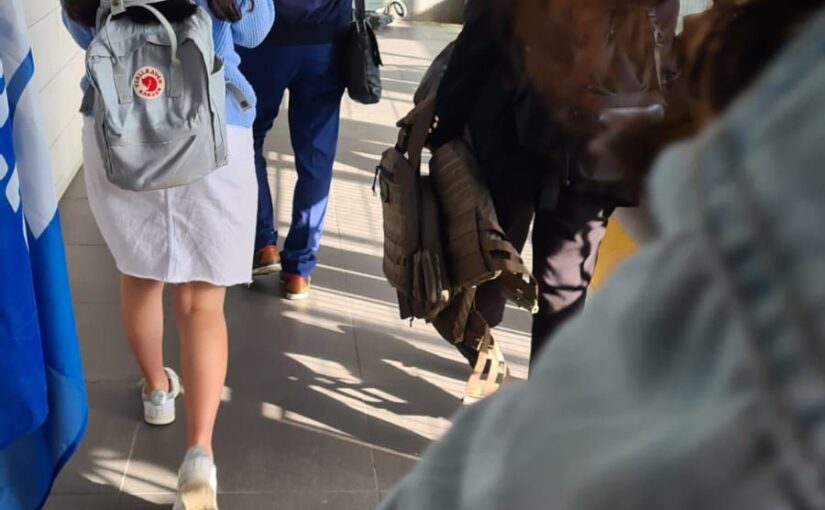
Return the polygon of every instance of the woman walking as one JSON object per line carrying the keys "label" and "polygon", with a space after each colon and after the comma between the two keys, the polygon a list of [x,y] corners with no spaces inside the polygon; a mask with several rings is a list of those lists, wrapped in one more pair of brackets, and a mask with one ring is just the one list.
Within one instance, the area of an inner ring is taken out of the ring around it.
{"label": "woman walking", "polygon": [[[226,80],[242,91],[251,105],[242,105],[231,93],[226,96],[228,164],[189,185],[157,191],[126,192],[108,181],[95,132],[94,117],[86,116],[83,131],[84,173],[89,200],[94,216],[121,274],[121,312],[128,343],[144,376],[142,396],[145,421],[151,425],[168,425],[175,421],[175,400],[182,388],[174,370],[164,367],[162,349],[164,321],[161,295],[166,284],[170,285],[175,318],[179,330],[183,379],[186,383],[185,410],[188,449],[179,472],[176,510],[216,510],[217,475],[212,448],[212,436],[227,369],[228,335],[223,309],[226,287],[249,282],[254,247],[257,185],[254,167],[251,129],[255,114],[253,90],[238,69],[239,59],[234,45],[254,47],[268,34],[274,19],[273,0],[168,0],[153,5],[173,24],[186,20],[201,8],[211,13],[214,52],[224,61]],[[64,0],[64,22],[77,43],[86,49],[94,38],[99,0]],[[135,23],[158,23],[154,16],[139,7],[125,12]]]}

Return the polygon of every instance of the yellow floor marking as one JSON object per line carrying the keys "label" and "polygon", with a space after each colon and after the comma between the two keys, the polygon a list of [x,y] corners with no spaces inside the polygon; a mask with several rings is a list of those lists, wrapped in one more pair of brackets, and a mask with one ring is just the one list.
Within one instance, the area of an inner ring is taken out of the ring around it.
{"label": "yellow floor marking", "polygon": [[601,246],[593,281],[592,288],[598,290],[604,282],[607,277],[613,272],[618,265],[637,250],[637,246],[617,220],[611,220],[608,226],[607,232]]}

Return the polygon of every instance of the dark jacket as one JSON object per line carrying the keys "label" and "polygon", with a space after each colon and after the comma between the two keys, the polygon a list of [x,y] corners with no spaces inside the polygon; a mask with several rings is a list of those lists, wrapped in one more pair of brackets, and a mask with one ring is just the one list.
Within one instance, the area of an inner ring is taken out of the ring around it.
{"label": "dark jacket", "polygon": [[275,0],[276,20],[270,33],[267,38],[267,43],[279,45],[309,45],[330,43],[346,39],[352,18],[352,0]]}
{"label": "dark jacket", "polygon": [[484,172],[491,177],[493,173],[518,171],[544,173],[549,175],[548,187],[558,187],[559,176],[552,161],[553,145],[557,143],[557,128],[551,120],[542,100],[533,90],[520,67],[517,47],[509,33],[509,24],[496,12],[492,0],[470,0],[465,11],[465,24],[454,46],[449,64],[438,86],[435,113],[439,120],[428,141],[435,146],[441,145],[461,135],[466,126],[469,132],[475,153]]}
{"label": "dark jacket", "polygon": [[478,100],[480,88],[479,84],[488,81],[491,72],[490,63],[501,61],[502,51],[493,33],[492,5],[490,0],[469,0],[466,7],[464,26],[454,45],[450,62],[438,86],[435,113],[440,122],[430,137],[430,142],[438,146],[448,142],[460,135],[469,119],[471,112]]}

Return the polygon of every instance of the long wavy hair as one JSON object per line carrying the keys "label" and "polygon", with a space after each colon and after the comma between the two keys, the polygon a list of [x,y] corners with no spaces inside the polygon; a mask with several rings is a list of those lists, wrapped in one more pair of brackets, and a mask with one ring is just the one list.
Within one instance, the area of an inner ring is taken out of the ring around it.
{"label": "long wavy hair", "polygon": [[[643,122],[614,125],[590,147],[601,157],[608,157],[622,167],[630,180],[640,182],[660,151],[670,144],[694,135],[725,110],[758,76],[787,43],[819,9],[825,8],[825,0],[715,0],[708,11],[685,18],[684,31],[675,41],[674,52],[681,69],[680,78],[666,95],[669,107],[665,119],[655,123]],[[573,60],[570,41],[580,44],[587,41],[588,16],[621,3],[624,7],[657,5],[660,0],[501,0],[513,11],[514,30],[518,39],[525,45],[534,48],[527,70],[532,81],[550,103],[559,99],[575,101],[582,93],[582,84],[588,81],[588,58]],[[591,45],[588,50],[599,51],[598,45]]]}
{"label": "long wavy hair", "polygon": [[[96,23],[96,14],[99,7],[99,0],[63,0],[64,7],[70,19],[87,26],[94,27]],[[154,6],[172,22],[182,21],[196,12],[197,6],[190,0],[167,0]],[[231,22],[238,22],[242,17],[243,13],[236,0],[208,0],[208,7],[216,18]],[[125,14],[138,23],[152,23],[157,20],[146,9],[129,9]],[[249,10],[254,9],[254,0],[249,0]]]}

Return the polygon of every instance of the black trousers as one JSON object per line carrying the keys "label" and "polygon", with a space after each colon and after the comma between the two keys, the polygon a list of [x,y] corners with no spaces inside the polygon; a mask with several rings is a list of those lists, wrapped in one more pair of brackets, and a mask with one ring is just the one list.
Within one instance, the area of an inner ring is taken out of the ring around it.
{"label": "black trousers", "polygon": [[[513,245],[521,252],[525,246],[533,219],[533,272],[539,284],[540,310],[533,320],[531,354],[532,361],[561,325],[582,310],[595,267],[599,248],[605,234],[608,220],[615,207],[608,198],[577,192],[567,188],[561,188],[554,209],[537,208],[542,180],[537,174],[539,169],[534,167],[532,172],[504,173],[487,177],[499,221]],[[479,287],[475,304],[492,328],[501,323],[506,303],[499,282],[493,281]]]}

